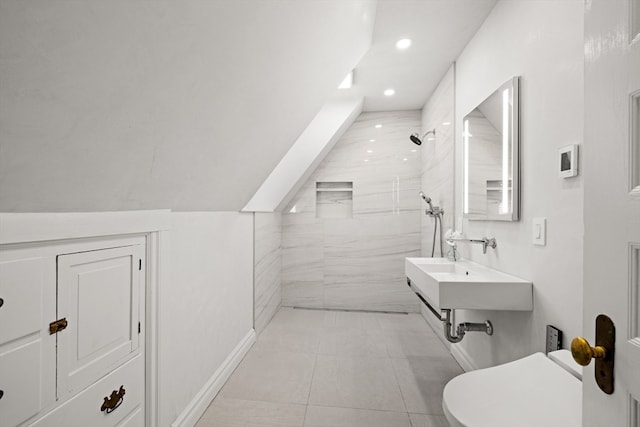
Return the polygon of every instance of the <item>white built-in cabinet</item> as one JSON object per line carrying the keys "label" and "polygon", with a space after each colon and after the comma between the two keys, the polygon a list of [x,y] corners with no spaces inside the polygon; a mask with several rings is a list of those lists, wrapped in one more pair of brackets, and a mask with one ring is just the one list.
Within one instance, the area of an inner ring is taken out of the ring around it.
{"label": "white built-in cabinet", "polygon": [[145,236],[0,246],[0,426],[69,427],[140,427],[145,426],[145,357],[144,353],[145,285]]}

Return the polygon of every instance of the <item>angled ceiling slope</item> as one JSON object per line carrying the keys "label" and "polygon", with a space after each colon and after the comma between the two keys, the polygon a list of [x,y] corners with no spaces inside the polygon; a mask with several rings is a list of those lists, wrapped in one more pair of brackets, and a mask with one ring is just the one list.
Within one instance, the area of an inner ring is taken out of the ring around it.
{"label": "angled ceiling slope", "polygon": [[271,212],[282,209],[306,181],[344,133],[353,123],[362,111],[363,98],[347,99],[337,98],[325,104],[263,184],[242,211]]}
{"label": "angled ceiling slope", "polygon": [[376,2],[372,0],[327,1],[159,0],[152,2],[106,2],[99,0],[77,2],[1,2],[0,21],[0,212],[87,211],[169,208],[176,210],[240,210],[250,199],[333,92],[347,73],[354,68],[370,46]]}
{"label": "angled ceiling slope", "polygon": [[[421,109],[446,72],[478,30],[494,6],[496,0],[379,0],[377,8],[372,44],[370,49],[355,69],[355,82],[354,91],[365,98],[363,111],[388,111]],[[408,49],[401,50],[396,48],[396,41],[408,37],[412,42]],[[384,90],[391,87],[396,91],[394,96],[384,96]]]}
{"label": "angled ceiling slope", "polygon": [[[434,89],[460,52],[473,36],[495,4],[495,0],[378,0],[371,48],[355,67],[353,87],[344,91],[337,91],[333,99],[325,105],[245,207],[244,211],[267,211],[280,210],[290,199],[311,174],[346,129],[361,111],[384,111],[421,109]],[[410,49],[402,50],[396,48],[395,43],[405,37],[412,38]],[[395,88],[395,96],[382,95],[385,88]]]}

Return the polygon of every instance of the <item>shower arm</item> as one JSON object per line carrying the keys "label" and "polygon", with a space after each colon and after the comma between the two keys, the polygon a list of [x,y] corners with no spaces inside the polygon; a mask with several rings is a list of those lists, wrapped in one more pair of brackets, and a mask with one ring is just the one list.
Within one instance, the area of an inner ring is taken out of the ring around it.
{"label": "shower arm", "polygon": [[435,136],[436,135],[436,131],[435,128],[433,129],[428,131],[424,133],[421,137],[421,139],[423,139],[427,136],[431,134]]}

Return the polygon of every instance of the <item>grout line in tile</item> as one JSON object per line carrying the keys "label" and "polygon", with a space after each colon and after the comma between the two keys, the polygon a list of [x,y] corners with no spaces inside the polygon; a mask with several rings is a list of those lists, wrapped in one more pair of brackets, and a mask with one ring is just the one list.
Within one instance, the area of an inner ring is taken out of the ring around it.
{"label": "grout line in tile", "polygon": [[402,399],[403,405],[408,416],[409,413],[404,394],[400,385],[400,383],[396,369],[392,359],[390,358],[389,360],[391,364],[392,370],[393,370],[397,385]]}
{"label": "grout line in tile", "polygon": [[[310,404],[306,406],[320,407],[324,408],[347,409],[366,411],[373,411],[378,412],[389,413],[406,414],[408,415],[409,413],[405,411],[399,411],[379,409],[369,408],[356,407],[346,406],[338,406],[322,404]],[[424,414],[418,414],[421,415],[426,415]]]}
{"label": "grout line in tile", "polygon": [[338,312],[357,313],[365,313],[391,315],[409,315],[409,312],[382,311],[375,310],[357,309],[351,309],[329,308],[323,308],[305,307],[291,306],[290,308],[294,310],[299,310],[322,311]]}
{"label": "grout line in tile", "polygon": [[311,390],[312,390],[315,373],[316,368],[317,364],[318,353],[317,352],[319,349],[319,345],[315,355],[310,384],[309,389],[307,396],[307,402],[305,408],[305,414],[303,418],[303,427],[306,421],[306,417],[307,415],[310,398]]}

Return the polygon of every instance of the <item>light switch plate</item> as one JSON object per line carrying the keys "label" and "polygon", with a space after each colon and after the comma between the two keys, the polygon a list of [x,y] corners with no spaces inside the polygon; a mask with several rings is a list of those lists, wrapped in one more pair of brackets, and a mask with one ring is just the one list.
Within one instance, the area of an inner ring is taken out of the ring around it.
{"label": "light switch plate", "polygon": [[539,245],[543,246],[546,245],[546,218],[533,218],[532,235],[532,243],[535,245]]}

